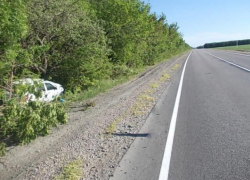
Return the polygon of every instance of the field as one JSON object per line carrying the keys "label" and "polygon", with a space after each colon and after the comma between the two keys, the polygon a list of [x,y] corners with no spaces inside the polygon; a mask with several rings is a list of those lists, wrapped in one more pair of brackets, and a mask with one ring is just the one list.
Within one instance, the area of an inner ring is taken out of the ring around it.
{"label": "field", "polygon": [[250,51],[250,44],[246,45],[232,46],[222,47],[216,48],[218,49],[233,50],[246,51]]}

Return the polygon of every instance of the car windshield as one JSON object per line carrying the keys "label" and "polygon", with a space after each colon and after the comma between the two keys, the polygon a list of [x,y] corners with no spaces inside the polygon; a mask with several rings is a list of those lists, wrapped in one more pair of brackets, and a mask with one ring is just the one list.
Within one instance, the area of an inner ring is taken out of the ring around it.
{"label": "car windshield", "polygon": [[56,87],[49,83],[45,83],[45,84],[47,88],[47,90],[51,90],[56,89]]}

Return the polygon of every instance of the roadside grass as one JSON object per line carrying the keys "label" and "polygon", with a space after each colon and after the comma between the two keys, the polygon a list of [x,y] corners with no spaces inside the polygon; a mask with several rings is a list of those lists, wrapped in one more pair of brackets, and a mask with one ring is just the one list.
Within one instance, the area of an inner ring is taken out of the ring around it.
{"label": "roadside grass", "polygon": [[6,147],[5,143],[1,142],[3,143],[0,143],[0,157],[5,156],[6,151]]}
{"label": "roadside grass", "polygon": [[159,86],[159,84],[164,82],[168,80],[170,80],[170,76],[168,73],[164,73],[159,79],[153,83],[136,98],[136,101],[133,106],[132,106],[122,115],[120,117],[113,120],[108,127],[104,130],[106,134],[111,135],[115,132],[118,124],[119,123],[125,118],[129,115],[132,114],[132,115],[137,117],[143,115],[148,111],[149,107],[151,107],[155,100],[152,96],[152,94],[156,91]]}
{"label": "roadside grass", "polygon": [[218,49],[231,50],[246,51],[250,51],[250,44],[246,45],[233,46],[221,47],[215,48]]}
{"label": "roadside grass", "polygon": [[[111,135],[116,132],[117,126],[123,119],[132,114],[132,115],[137,117],[145,114],[152,106],[155,100],[152,96],[153,94],[161,84],[165,82],[170,80],[171,78],[170,74],[167,72],[170,70],[166,71],[165,71],[160,78],[149,85],[147,89],[142,92],[136,99],[135,103],[119,117],[113,120],[108,127],[104,130],[105,134]],[[171,68],[172,71],[177,69],[181,66],[178,64],[174,64],[176,65]]]}
{"label": "roadside grass", "polygon": [[76,93],[74,94],[70,92],[66,92],[65,94],[66,104],[70,104],[73,102],[90,99],[101,93],[105,92],[115,86],[123,83],[129,80],[129,78],[127,77],[121,77],[121,78],[113,80],[112,79],[102,80],[99,84],[98,86],[95,86],[88,88],[88,90],[83,91],[79,93]]}
{"label": "roadside grass", "polygon": [[116,118],[116,119],[112,121],[110,125],[105,129],[105,133],[109,135],[109,136],[115,132],[116,131],[116,127],[118,123],[123,119],[121,118]]}
{"label": "roadside grass", "polygon": [[165,73],[165,75],[164,73],[160,79],[160,82],[163,82],[167,80],[170,80],[170,75],[167,73]]}
{"label": "roadside grass", "polygon": [[73,161],[69,163],[64,167],[63,166],[61,174],[57,175],[54,179],[55,180],[78,180],[82,178],[82,170],[83,164],[81,160],[76,160],[74,161]]}
{"label": "roadside grass", "polygon": [[[136,73],[129,75],[121,77],[118,77],[114,79],[109,79],[100,81],[98,85],[98,86],[91,87],[84,91],[77,93],[74,94],[68,91],[67,90],[63,98],[64,100],[65,98],[65,105],[68,107],[74,102],[90,99],[96,96],[101,93],[105,92],[114,87],[121,84],[125,83],[139,75],[141,73],[152,67],[153,66],[143,66],[145,67],[141,67],[133,71],[133,72],[137,72]],[[169,55],[168,53],[164,54],[160,57],[159,56],[159,61],[156,62],[155,65],[165,61],[169,61],[172,57],[186,53],[189,49],[181,51],[175,55]],[[156,88],[158,88],[158,85],[156,84],[152,85]]]}
{"label": "roadside grass", "polygon": [[137,116],[139,116],[145,114],[148,108],[146,107],[149,107],[152,103],[153,105],[154,99],[151,95],[152,91],[151,93],[144,93],[140,95],[137,99],[137,101],[134,105],[134,106],[131,107],[130,110],[132,114],[132,115]]}
{"label": "roadside grass", "polygon": [[153,83],[149,86],[152,88],[158,88],[159,86],[160,85],[156,82],[154,83]]}
{"label": "roadside grass", "polygon": [[179,68],[181,66],[179,64],[175,64],[171,69],[171,70],[175,70]]}
{"label": "roadside grass", "polygon": [[114,119],[106,129],[104,130],[105,134],[109,135],[109,136],[116,132],[117,127],[118,123],[119,123],[125,118],[129,115],[131,114],[135,116],[139,116],[145,114],[147,110],[147,106],[148,107],[154,102],[154,98],[150,96],[153,91],[149,89],[148,89],[142,93],[142,94],[138,96],[134,105],[127,110],[119,117]]}
{"label": "roadside grass", "polygon": [[74,102],[91,99],[101,93],[107,92],[107,91],[116,86],[124,83],[134,78],[139,74],[151,67],[149,66],[145,67],[144,67],[137,69],[138,72],[139,73],[126,76],[115,78],[117,79],[109,79],[103,80],[99,82],[98,86],[95,86],[88,88],[89,89],[78,93],[73,94],[72,92],[66,91],[64,95],[63,99],[66,99],[65,104],[67,107],[71,105]]}

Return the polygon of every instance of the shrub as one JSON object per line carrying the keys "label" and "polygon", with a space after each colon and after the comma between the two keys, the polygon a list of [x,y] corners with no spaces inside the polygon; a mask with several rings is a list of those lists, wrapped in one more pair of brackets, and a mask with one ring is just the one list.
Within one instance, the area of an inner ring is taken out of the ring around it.
{"label": "shrub", "polygon": [[17,101],[17,100],[13,98],[7,102],[5,106],[2,110],[2,116],[0,116],[0,135],[11,140],[16,143],[26,144],[37,138],[37,136],[41,135],[43,136],[48,134],[51,126],[55,126],[59,123],[63,124],[67,122],[67,116],[63,106],[60,104],[54,102],[50,103],[41,102],[37,101],[33,101],[26,103],[21,103]]}

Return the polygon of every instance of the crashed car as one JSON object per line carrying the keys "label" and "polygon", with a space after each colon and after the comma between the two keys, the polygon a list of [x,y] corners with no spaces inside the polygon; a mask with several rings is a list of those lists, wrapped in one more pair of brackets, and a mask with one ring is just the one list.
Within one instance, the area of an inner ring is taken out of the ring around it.
{"label": "crashed car", "polygon": [[[34,101],[36,100],[44,102],[50,102],[54,100],[55,98],[59,96],[63,93],[64,89],[60,84],[45,80],[39,79],[33,79],[35,80],[28,78],[18,81],[14,82],[13,84],[20,84],[20,83],[24,84],[28,84],[32,85],[39,84],[38,88],[37,86],[36,89],[37,91],[41,91],[42,92],[40,97],[38,98],[32,93],[27,92],[25,95],[26,95],[26,102],[30,101]],[[34,83],[34,82],[38,82],[39,83]]]}

